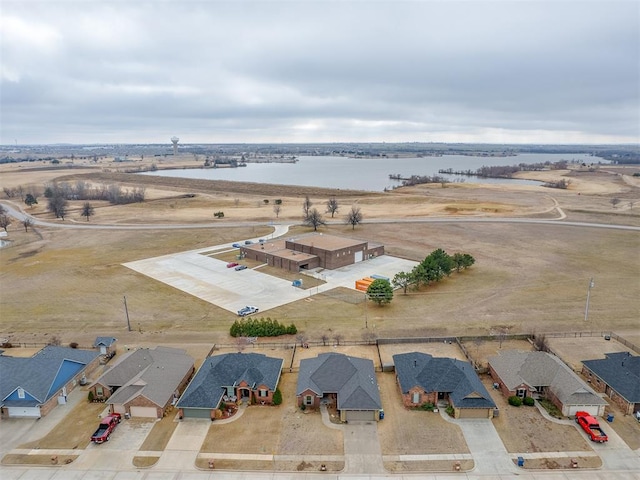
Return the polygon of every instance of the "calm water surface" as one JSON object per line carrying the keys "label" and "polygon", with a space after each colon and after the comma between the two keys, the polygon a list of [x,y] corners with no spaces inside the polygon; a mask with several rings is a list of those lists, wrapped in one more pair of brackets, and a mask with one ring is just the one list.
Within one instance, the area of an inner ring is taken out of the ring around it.
{"label": "calm water surface", "polygon": [[[235,168],[162,170],[142,174],[170,177],[264,183],[375,191],[393,188],[401,184],[388,178],[390,174],[399,174],[404,177],[415,175],[438,175],[438,170],[451,168],[455,171],[475,170],[483,166],[510,165],[540,163],[548,161],[555,162],[562,160],[594,163],[603,159],[583,154],[522,154],[517,156],[507,157],[479,157],[456,155],[447,155],[440,157],[408,158],[355,158],[324,156],[301,156],[296,164],[280,163],[266,163],[260,164],[250,163],[245,167]],[[535,185],[541,182],[523,180],[489,179],[475,177],[442,175],[453,181],[457,180],[472,183],[503,183]]]}

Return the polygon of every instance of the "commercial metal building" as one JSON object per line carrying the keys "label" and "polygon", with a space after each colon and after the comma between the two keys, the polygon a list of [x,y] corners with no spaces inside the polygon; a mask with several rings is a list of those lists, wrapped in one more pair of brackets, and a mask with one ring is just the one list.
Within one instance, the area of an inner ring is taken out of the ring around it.
{"label": "commercial metal building", "polygon": [[267,241],[241,247],[241,254],[246,258],[262,262],[268,265],[294,272],[318,268],[335,269],[350,265],[371,258],[384,255],[384,246],[380,244],[371,244],[370,242],[331,235],[317,233],[283,240]]}

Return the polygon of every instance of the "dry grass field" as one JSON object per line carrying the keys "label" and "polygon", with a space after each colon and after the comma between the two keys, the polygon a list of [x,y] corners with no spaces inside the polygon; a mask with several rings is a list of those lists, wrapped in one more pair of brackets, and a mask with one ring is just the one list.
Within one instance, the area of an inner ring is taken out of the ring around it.
{"label": "dry grass field", "polygon": [[[477,263],[469,270],[420,291],[397,292],[391,304],[384,307],[364,306],[361,295],[341,288],[268,311],[270,317],[295,325],[310,340],[318,341],[323,334],[357,341],[370,331],[380,337],[510,332],[594,330],[637,331],[640,307],[639,258],[640,236],[636,231],[560,225],[505,223],[402,223],[418,218],[505,217],[559,218],[556,201],[571,220],[640,225],[640,217],[630,204],[640,197],[636,179],[618,172],[536,172],[545,177],[567,175],[573,180],[569,190],[463,184],[413,187],[386,193],[350,192],[225,182],[188,181],[85,170],[33,170],[3,165],[2,186],[39,186],[56,178],[84,178],[93,182],[120,181],[125,187],[145,181],[149,202],[125,206],[98,205],[90,224],[207,224],[212,228],[167,230],[67,229],[41,226],[27,232],[16,222],[8,227],[10,246],[0,249],[1,312],[0,337],[11,342],[46,342],[55,334],[65,343],[75,341],[87,346],[97,334],[113,334],[124,344],[188,343],[232,344],[227,332],[235,315],[123,267],[126,262],[269,234],[275,214],[263,199],[283,198],[279,222],[299,222],[303,196],[309,193],[315,205],[322,205],[331,194],[336,194],[343,210],[352,204],[360,205],[366,221],[355,229],[343,224],[340,215],[321,231],[384,243],[388,254],[419,260],[436,248],[473,254]],[[587,286],[593,276],[597,286],[592,289],[588,325],[583,321]],[[53,220],[41,203],[32,210],[37,218]],[[75,210],[64,223],[87,223]],[[126,295],[132,331],[127,331],[123,300]],[[224,208],[225,218],[214,222],[212,212]],[[623,199],[617,208],[611,206],[613,196]],[[195,197],[185,198],[185,193],[196,193]],[[293,232],[309,230],[298,226]]]}

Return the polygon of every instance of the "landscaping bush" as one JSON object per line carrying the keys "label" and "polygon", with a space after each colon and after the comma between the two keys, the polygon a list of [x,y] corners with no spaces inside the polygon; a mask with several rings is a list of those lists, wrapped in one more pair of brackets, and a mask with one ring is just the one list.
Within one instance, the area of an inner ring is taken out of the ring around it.
{"label": "landscaping bush", "polygon": [[432,411],[435,409],[435,405],[433,403],[429,402],[425,402],[418,408],[425,411]]}
{"label": "landscaping bush", "polygon": [[455,414],[455,410],[453,406],[450,405],[446,407],[445,411],[450,417],[454,418]]}
{"label": "landscaping bush", "polygon": [[88,395],[88,400],[91,404],[94,400],[94,394],[92,390],[89,390]]}
{"label": "landscaping bush", "polygon": [[282,395],[280,390],[278,389],[280,388],[276,388],[275,392],[274,392],[272,401],[273,405],[280,405],[282,402]]}
{"label": "landscaping bush", "polygon": [[535,402],[533,398],[531,397],[525,397],[523,401],[523,404],[527,406],[534,406]]}
{"label": "landscaping bush", "polygon": [[297,328],[292,324],[288,327],[268,317],[267,319],[262,318],[258,319],[250,317],[246,317],[248,318],[236,320],[232,325],[230,329],[230,335],[233,337],[271,337],[289,334],[297,334]]}
{"label": "landscaping bush", "polygon": [[79,345],[77,342],[71,342],[69,345],[69,347],[73,349],[77,349]]}
{"label": "landscaping bush", "polygon": [[522,400],[520,397],[516,396],[511,396],[508,398],[508,402],[510,405],[518,407],[522,405]]}

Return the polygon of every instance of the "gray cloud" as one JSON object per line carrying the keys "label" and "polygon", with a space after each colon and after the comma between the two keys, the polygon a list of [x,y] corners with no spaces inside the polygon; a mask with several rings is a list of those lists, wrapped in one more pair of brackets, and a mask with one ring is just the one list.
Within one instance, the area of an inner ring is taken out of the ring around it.
{"label": "gray cloud", "polygon": [[0,27],[2,37],[1,118],[0,143],[166,142],[171,135],[179,135],[186,142],[343,141],[419,141],[589,143],[637,142],[640,137],[640,8],[636,2],[596,1],[521,2],[511,1],[422,2],[310,1],[189,1],[157,0],[146,2],[4,0]]}

